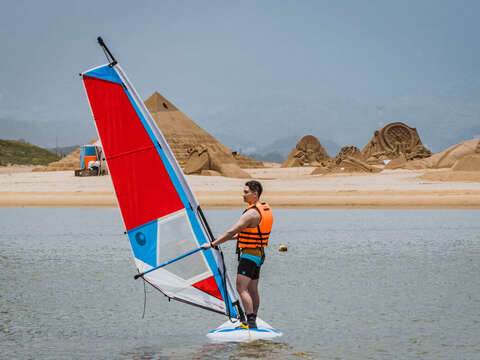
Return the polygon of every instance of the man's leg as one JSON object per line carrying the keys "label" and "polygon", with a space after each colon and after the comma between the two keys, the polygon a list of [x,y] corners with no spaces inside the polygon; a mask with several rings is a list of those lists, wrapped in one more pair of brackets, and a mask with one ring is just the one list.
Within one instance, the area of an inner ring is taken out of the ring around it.
{"label": "man's leg", "polygon": [[248,292],[252,300],[252,305],[253,313],[256,314],[258,313],[258,309],[260,304],[260,300],[258,290],[258,285],[259,279],[254,279],[256,280],[251,280],[248,286]]}
{"label": "man's leg", "polygon": [[237,291],[239,294],[245,309],[246,314],[250,314],[253,313],[253,302],[252,298],[249,293],[249,286],[252,280],[248,277],[244,275],[238,274],[237,273],[236,285]]}

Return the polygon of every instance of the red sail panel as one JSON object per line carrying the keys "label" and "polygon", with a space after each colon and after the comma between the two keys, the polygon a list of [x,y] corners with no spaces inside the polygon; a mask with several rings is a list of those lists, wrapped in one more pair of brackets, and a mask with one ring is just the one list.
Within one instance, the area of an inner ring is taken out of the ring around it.
{"label": "red sail panel", "polygon": [[192,286],[209,294],[223,301],[223,299],[215,279],[213,276],[212,276],[196,283],[192,284]]}
{"label": "red sail panel", "polygon": [[121,84],[90,77],[84,75],[84,83],[108,165],[126,228],[131,229],[184,208],[180,198],[177,193],[160,156]]}

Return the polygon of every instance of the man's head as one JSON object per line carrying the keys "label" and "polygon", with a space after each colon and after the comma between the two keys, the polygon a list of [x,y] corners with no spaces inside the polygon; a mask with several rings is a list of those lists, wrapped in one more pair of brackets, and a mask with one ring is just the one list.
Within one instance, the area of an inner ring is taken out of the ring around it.
{"label": "man's head", "polygon": [[259,199],[261,195],[263,190],[262,186],[259,181],[252,180],[247,182],[246,181],[243,193],[243,197],[244,201],[250,204],[256,203]]}

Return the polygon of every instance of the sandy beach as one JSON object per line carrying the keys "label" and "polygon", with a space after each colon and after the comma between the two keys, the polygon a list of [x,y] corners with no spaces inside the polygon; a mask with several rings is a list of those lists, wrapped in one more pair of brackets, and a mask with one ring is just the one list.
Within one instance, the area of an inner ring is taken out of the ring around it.
{"label": "sandy beach", "polygon": [[[441,208],[480,209],[480,174],[476,172],[453,172],[448,169],[434,170],[385,170],[378,174],[353,174],[309,175],[313,168],[267,168],[246,170],[252,177],[261,181],[266,189],[262,198],[276,208]],[[0,169],[0,207],[113,207],[117,206],[112,183],[109,176],[93,177],[75,177],[72,171],[42,172],[31,172],[28,167],[9,167]],[[186,177],[203,208],[237,208],[242,206],[241,190],[245,180],[225,177],[191,175]]]}

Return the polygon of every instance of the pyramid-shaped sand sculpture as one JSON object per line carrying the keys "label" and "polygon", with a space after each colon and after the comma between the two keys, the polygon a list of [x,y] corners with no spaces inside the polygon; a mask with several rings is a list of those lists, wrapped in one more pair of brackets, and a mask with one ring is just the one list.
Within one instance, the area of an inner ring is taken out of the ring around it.
{"label": "pyramid-shaped sand sculpture", "polygon": [[[229,177],[246,178],[251,177],[241,169],[232,154],[231,150],[221,143],[191,120],[170,102],[157,92],[145,101],[146,105],[167,141],[179,163],[187,174],[221,175]],[[78,148],[66,157],[45,167],[40,168],[36,171],[49,171],[74,170],[80,167],[80,149]],[[249,158],[241,157],[242,163],[245,167],[256,167],[263,166],[263,163],[255,162]],[[87,144],[94,144],[99,139],[94,139]]]}
{"label": "pyramid-shaped sand sculpture", "polygon": [[402,153],[407,160],[426,158],[432,154],[428,149],[424,147],[416,129],[408,126],[401,122],[395,122],[386,125],[380,129],[374,132],[374,136],[367,145],[363,148],[362,153],[367,159],[368,163],[374,164],[378,163],[383,165],[383,160],[390,160],[399,157]]}
{"label": "pyramid-shaped sand sculpture", "polygon": [[290,153],[285,161],[282,165],[281,168],[290,167],[315,166],[319,166],[322,161],[329,159],[329,157],[326,151],[316,137],[310,135],[306,135],[300,139],[297,143],[295,147]]}
{"label": "pyramid-shaped sand sculpture", "polygon": [[156,92],[144,102],[146,106],[165,137],[176,158],[186,174],[222,175],[227,177],[246,178],[250,177],[247,173],[240,168],[232,155],[232,151],[199,126],[185,115],[174,105],[164,97]]}

